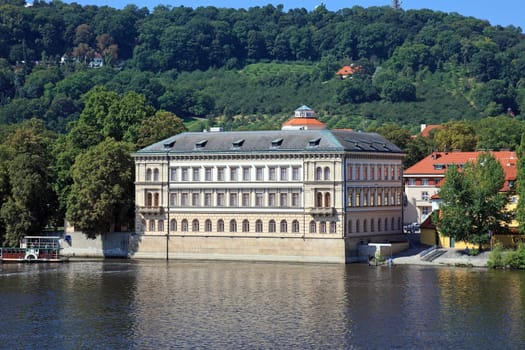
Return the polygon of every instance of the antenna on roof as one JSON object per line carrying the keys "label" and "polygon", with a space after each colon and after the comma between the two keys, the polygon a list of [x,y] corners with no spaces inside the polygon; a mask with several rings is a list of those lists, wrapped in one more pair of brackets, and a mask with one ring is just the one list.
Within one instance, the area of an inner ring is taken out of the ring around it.
{"label": "antenna on roof", "polygon": [[392,0],[392,5],[390,6],[394,9],[399,10],[401,9],[402,1],[403,0]]}

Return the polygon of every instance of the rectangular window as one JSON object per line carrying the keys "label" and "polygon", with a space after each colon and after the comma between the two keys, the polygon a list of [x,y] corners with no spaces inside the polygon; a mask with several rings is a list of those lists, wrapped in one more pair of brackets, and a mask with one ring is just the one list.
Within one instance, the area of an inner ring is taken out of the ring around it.
{"label": "rectangular window", "polygon": [[199,193],[193,193],[192,196],[192,206],[197,207],[195,206],[199,206]]}
{"label": "rectangular window", "polygon": [[249,167],[243,167],[243,181],[250,181],[251,179],[251,168]]}
{"label": "rectangular window", "polygon": [[242,196],[242,206],[245,207],[249,207],[250,205],[250,194],[248,193],[243,193]]}
{"label": "rectangular window", "polygon": [[383,166],[379,165],[377,167],[377,177],[376,175],[377,180],[382,180],[381,175],[382,177],[382,167]]}
{"label": "rectangular window", "polygon": [[356,191],[356,195],[355,202],[356,206],[361,206],[361,191],[359,189]]}
{"label": "rectangular window", "polygon": [[212,194],[210,193],[205,193],[204,198],[204,204],[207,208],[208,207],[212,206]]}
{"label": "rectangular window", "polygon": [[283,181],[288,181],[288,168],[284,167],[281,167],[280,170],[280,180]]}
{"label": "rectangular window", "polygon": [[238,205],[237,198],[238,200],[237,193],[230,193],[230,206],[233,207],[237,207]]}
{"label": "rectangular window", "polygon": [[198,168],[193,168],[192,171],[192,180],[195,181],[200,181],[200,169]]}
{"label": "rectangular window", "polygon": [[217,193],[217,206],[221,206],[221,207],[225,205],[225,194],[223,193]]}
{"label": "rectangular window", "polygon": [[356,171],[355,178],[356,180],[360,180],[361,167],[360,165],[356,165]]}
{"label": "rectangular window", "polygon": [[416,184],[416,179],[413,178],[409,178],[408,183],[409,186],[415,186]]}
{"label": "rectangular window", "polygon": [[351,165],[347,165],[347,176],[348,180],[353,180],[353,166]]}
{"label": "rectangular window", "polygon": [[292,207],[299,207],[299,193],[292,193]]}
{"label": "rectangular window", "polygon": [[348,207],[352,207],[353,205],[353,191],[352,189],[348,189],[347,192],[347,205]]}
{"label": "rectangular window", "polygon": [[206,169],[205,167],[205,181],[212,181],[212,169],[211,167],[207,167]]}
{"label": "rectangular window", "polygon": [[224,174],[225,168],[223,167],[218,167],[217,170],[217,181],[223,181],[225,180],[225,176]]}
{"label": "rectangular window", "polygon": [[424,191],[422,192],[421,193],[421,200],[428,201],[429,199],[429,193],[425,191]]}
{"label": "rectangular window", "polygon": [[189,169],[187,168],[182,168],[181,171],[181,181],[189,181],[188,173]]}
{"label": "rectangular window", "polygon": [[364,189],[363,192],[363,206],[368,206],[368,189]]}
{"label": "rectangular window", "polygon": [[384,180],[388,180],[388,167],[389,169],[388,165],[384,165],[383,168],[384,172],[383,177]]}
{"label": "rectangular window", "polygon": [[263,193],[258,192],[255,196],[255,206],[258,207],[262,207],[263,205]]}
{"label": "rectangular window", "polygon": [[371,165],[370,173],[371,177],[372,180],[376,180],[376,172],[375,165]]}
{"label": "rectangular window", "polygon": [[424,186],[428,186],[429,184],[429,179],[427,178],[422,178],[422,185]]}
{"label": "rectangular window", "polygon": [[170,193],[170,197],[169,204],[171,206],[176,206],[177,204],[177,193]]}
{"label": "rectangular window", "polygon": [[275,199],[276,195],[275,193],[269,193],[268,198],[268,206],[273,207],[275,207],[276,203],[275,204],[276,198]]}
{"label": "rectangular window", "polygon": [[188,206],[188,193],[183,193],[181,196],[181,206]]}
{"label": "rectangular window", "polygon": [[288,199],[288,194],[286,193],[281,193],[280,196],[280,206],[283,207],[287,207],[288,205],[287,201]]}
{"label": "rectangular window", "polygon": [[276,168],[274,167],[270,167],[269,170],[269,180],[271,181],[275,181],[276,179]]}
{"label": "rectangular window", "polygon": [[293,167],[292,170],[292,180],[297,181],[301,180],[300,179],[300,168],[298,167]]}
{"label": "rectangular window", "polygon": [[263,168],[261,167],[257,167],[256,170],[256,181],[263,181],[264,178],[263,177],[264,171],[263,173]]}
{"label": "rectangular window", "polygon": [[431,207],[425,206],[426,207],[422,207],[421,210],[422,216],[425,217],[429,215],[431,211]]}
{"label": "rectangular window", "polygon": [[174,168],[170,169],[170,181],[176,181],[177,179],[177,168]]}
{"label": "rectangular window", "polygon": [[363,168],[363,179],[365,180],[369,180],[368,175],[368,165],[364,165]]}
{"label": "rectangular window", "polygon": [[238,168],[234,167],[233,167],[231,168],[230,169],[230,181],[237,181],[238,179]]}

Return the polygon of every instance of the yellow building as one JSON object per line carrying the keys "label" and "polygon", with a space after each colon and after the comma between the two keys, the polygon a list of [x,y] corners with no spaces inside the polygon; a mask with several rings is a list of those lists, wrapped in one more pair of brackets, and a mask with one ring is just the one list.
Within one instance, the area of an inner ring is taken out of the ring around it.
{"label": "yellow building", "polygon": [[[357,256],[357,246],[371,241],[382,242],[395,240],[402,231],[402,166],[403,152],[396,146],[377,134],[319,128],[298,128],[295,120],[293,129],[273,131],[227,132],[222,131],[185,133],[174,136],[140,150],[134,154],[136,170],[135,192],[136,202],[136,232],[132,256],[141,257],[204,259],[233,259],[338,262],[350,261]],[[296,111],[295,119],[305,117],[305,125],[312,125],[312,113],[305,113],[305,105]]]}

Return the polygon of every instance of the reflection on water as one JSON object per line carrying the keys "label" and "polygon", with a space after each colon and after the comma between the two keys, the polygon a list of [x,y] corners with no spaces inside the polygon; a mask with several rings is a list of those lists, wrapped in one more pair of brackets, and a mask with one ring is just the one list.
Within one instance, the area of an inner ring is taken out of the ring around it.
{"label": "reflection on water", "polygon": [[142,349],[163,348],[314,348],[318,349],[411,348],[495,348],[518,349],[525,343],[525,274],[520,272],[398,266],[389,267],[370,267],[366,265],[337,265],[188,261],[106,261],[102,262],[76,262],[58,265],[0,265],[0,305],[3,316],[0,321],[0,348],[17,348],[91,349],[96,348]]}

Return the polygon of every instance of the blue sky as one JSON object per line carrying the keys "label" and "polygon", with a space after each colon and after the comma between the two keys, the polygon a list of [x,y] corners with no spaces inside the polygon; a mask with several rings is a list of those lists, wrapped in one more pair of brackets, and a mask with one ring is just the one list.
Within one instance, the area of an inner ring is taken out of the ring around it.
{"label": "blue sky", "polygon": [[[462,15],[489,20],[492,25],[511,25],[518,26],[525,30],[525,0],[499,0],[495,1],[483,0],[402,0],[403,9],[421,9],[425,8],[445,12],[456,12]],[[74,2],[84,5],[95,5],[99,6],[106,5],[116,8],[122,8],[128,4],[134,4],[140,7],[147,7],[152,9],[158,4],[174,6],[184,5],[189,7],[210,6],[235,8],[261,6],[271,3],[275,5],[284,4],[285,11],[291,8],[305,8],[310,11],[322,2],[326,5],[328,9],[333,11],[343,8],[352,7],[356,5],[364,7],[390,5],[392,0],[323,0],[299,0],[281,1],[259,0],[253,1],[225,0],[211,1],[203,0],[181,1],[151,0],[75,0],[64,0],[69,3]]]}

